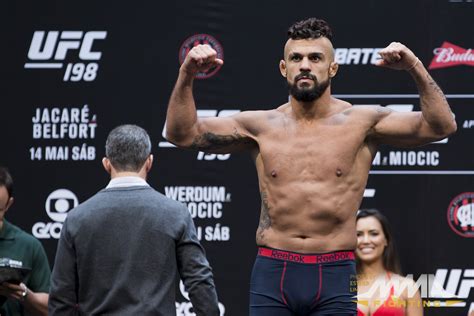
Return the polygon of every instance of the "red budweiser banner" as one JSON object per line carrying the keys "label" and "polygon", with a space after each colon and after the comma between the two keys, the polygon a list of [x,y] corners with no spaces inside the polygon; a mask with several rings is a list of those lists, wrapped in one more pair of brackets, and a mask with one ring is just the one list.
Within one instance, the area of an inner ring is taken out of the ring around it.
{"label": "red budweiser banner", "polygon": [[434,57],[430,65],[429,64],[429,69],[443,68],[455,66],[462,65],[474,66],[474,54],[471,48],[465,49],[445,41],[442,46],[434,50]]}

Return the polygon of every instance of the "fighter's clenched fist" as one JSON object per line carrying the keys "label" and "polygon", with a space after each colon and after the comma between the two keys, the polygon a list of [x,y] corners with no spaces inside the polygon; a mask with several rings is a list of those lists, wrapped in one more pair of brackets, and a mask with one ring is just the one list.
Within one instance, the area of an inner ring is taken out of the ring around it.
{"label": "fighter's clenched fist", "polygon": [[393,42],[385,48],[379,51],[381,58],[377,61],[376,65],[398,70],[410,70],[414,68],[418,64],[419,60],[412,51],[402,44],[398,42]]}
{"label": "fighter's clenched fist", "polygon": [[181,70],[193,75],[199,72],[205,72],[213,67],[218,66],[223,64],[223,60],[218,58],[217,57],[217,52],[212,48],[208,45],[197,45],[190,50],[181,66]]}

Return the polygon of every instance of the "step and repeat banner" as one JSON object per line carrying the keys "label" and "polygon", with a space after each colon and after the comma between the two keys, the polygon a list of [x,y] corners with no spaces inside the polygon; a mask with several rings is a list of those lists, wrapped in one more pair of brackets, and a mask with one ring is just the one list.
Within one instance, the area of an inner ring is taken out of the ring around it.
{"label": "step and repeat banner", "polygon": [[[474,306],[474,64],[472,21],[474,14],[474,4],[471,0],[397,1],[315,1],[309,2],[216,0],[165,2],[138,1],[132,2],[50,2],[26,0],[2,4],[2,74],[0,128],[2,139],[0,163],[9,167],[15,180],[15,203],[6,218],[41,240],[52,264],[62,224],[68,211],[105,186],[109,178],[101,166],[106,135],[114,126],[126,123],[139,124],[152,136],[155,165],[149,177],[149,183],[167,196],[187,205],[214,270],[222,315],[247,315],[249,279],[256,252],[255,233],[258,223],[260,203],[256,172],[249,156],[245,154],[220,155],[176,149],[163,138],[167,103],[182,61],[192,46],[205,43],[211,45],[225,64],[201,74],[195,84],[195,95],[199,115],[217,117],[231,115],[240,111],[272,109],[286,102],[288,95],[285,82],[278,70],[288,27],[294,22],[314,15],[327,20],[334,30],[335,59],[341,65],[331,90],[337,97],[357,105],[377,104],[401,111],[419,111],[419,99],[414,82],[407,73],[374,67],[378,51],[393,41],[401,41],[414,51],[446,94],[458,124],[457,133],[439,142],[413,149],[401,149],[381,145],[375,157],[361,208],[375,207],[387,215],[393,227],[404,274],[412,275],[420,286],[426,315],[466,315]],[[195,315],[182,285],[177,293],[177,315]],[[442,289],[432,287],[434,280],[443,285]]]}

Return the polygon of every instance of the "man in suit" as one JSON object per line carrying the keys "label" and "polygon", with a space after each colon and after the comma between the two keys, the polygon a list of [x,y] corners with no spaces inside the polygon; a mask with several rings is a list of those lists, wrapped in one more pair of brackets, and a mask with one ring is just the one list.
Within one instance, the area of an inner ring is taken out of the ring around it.
{"label": "man in suit", "polygon": [[151,141],[145,130],[135,125],[122,125],[111,131],[106,142],[106,156],[103,160],[103,166],[112,178],[105,188],[70,212],[62,229],[52,275],[49,308],[50,315],[84,314],[89,315],[176,315],[175,294],[178,276],[183,280],[197,315],[219,315],[218,303],[211,269],[196,235],[194,224],[186,206],[170,199],[153,189],[145,180],[152,166]]}

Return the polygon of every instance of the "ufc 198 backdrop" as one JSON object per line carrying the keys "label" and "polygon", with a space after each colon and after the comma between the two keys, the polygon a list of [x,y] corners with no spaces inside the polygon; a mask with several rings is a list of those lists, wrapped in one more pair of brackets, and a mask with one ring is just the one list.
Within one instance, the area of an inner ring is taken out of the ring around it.
{"label": "ufc 198 backdrop", "polygon": [[[378,51],[393,41],[401,41],[414,51],[446,94],[458,124],[457,133],[441,141],[415,149],[380,148],[375,158],[361,207],[376,207],[387,215],[393,227],[405,274],[411,275],[420,287],[426,315],[467,315],[469,309],[474,309],[474,149],[474,60],[472,28],[474,4],[471,0],[361,1],[314,1],[310,2],[209,0],[165,2],[155,1],[116,2],[92,1],[71,2],[26,0],[2,3],[2,69],[0,131],[2,136],[0,163],[9,167],[15,180],[15,203],[6,218],[42,241],[52,264],[62,224],[69,210],[105,186],[109,180],[101,165],[106,134],[118,124],[133,123],[145,127],[152,137],[155,163],[148,182],[169,197],[186,203],[194,219],[198,234],[213,266],[222,315],[247,315],[250,271],[256,254],[255,237],[260,207],[256,172],[250,158],[244,154],[220,155],[178,150],[164,140],[163,133],[167,103],[181,62],[192,47],[200,43],[210,44],[225,61],[224,65],[199,74],[194,87],[199,116],[224,116],[245,110],[271,109],[287,101],[288,95],[284,80],[279,73],[278,63],[282,56],[288,25],[311,15],[326,19],[334,30],[335,59],[340,65],[339,73],[332,81],[332,94],[355,105],[377,104],[401,111],[419,111],[419,100],[415,84],[408,74],[374,67]],[[181,285],[175,306],[179,315],[194,315],[187,294]]]}

